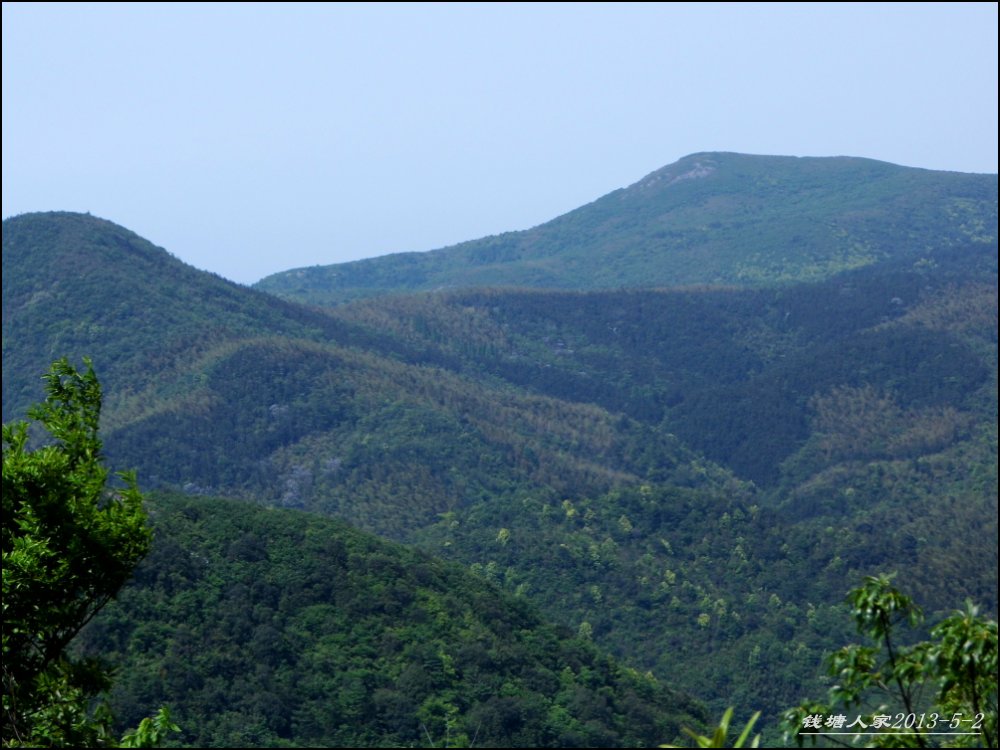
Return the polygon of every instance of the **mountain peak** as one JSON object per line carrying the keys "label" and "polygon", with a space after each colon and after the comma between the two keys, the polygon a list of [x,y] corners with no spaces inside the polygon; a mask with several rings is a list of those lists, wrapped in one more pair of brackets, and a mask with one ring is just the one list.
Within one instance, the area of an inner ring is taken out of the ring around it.
{"label": "mountain peak", "polygon": [[103,263],[115,263],[136,260],[145,264],[165,263],[180,266],[185,265],[165,250],[154,245],[133,232],[111,221],[86,213],[62,211],[24,213],[3,220],[4,272],[10,271],[16,274],[29,269],[36,278],[46,270],[40,266],[58,263],[80,266],[79,271],[86,272],[96,259]]}
{"label": "mountain peak", "polygon": [[710,176],[715,173],[718,168],[718,161],[713,154],[703,153],[686,157],[672,164],[655,171],[637,183],[633,187],[642,190],[657,186],[668,186],[690,179],[702,179]]}

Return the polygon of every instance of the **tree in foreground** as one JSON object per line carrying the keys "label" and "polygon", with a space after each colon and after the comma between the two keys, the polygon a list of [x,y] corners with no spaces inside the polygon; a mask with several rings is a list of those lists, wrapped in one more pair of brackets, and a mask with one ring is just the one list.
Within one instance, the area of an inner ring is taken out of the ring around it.
{"label": "tree in foreground", "polygon": [[[4,746],[91,746],[120,744],[110,733],[111,717],[106,704],[94,699],[110,686],[110,673],[104,665],[94,659],[70,657],[66,649],[72,639],[120,589],[149,548],[151,536],[133,474],[117,474],[114,488],[109,486],[110,474],[102,462],[98,425],[101,403],[101,389],[89,360],[81,374],[63,358],[44,376],[48,397],[28,413],[49,435],[28,435],[36,429],[25,421],[3,426],[2,523],[2,698]],[[135,747],[155,742],[174,727],[163,709],[120,742]]]}
{"label": "tree in foreground", "polygon": [[838,681],[829,690],[830,704],[808,703],[785,712],[786,741],[793,740],[799,745],[822,738],[834,744],[854,746],[857,737],[876,747],[997,747],[998,623],[982,616],[971,602],[930,630],[931,639],[908,647],[900,646],[899,625],[918,626],[922,621],[921,611],[910,599],[893,587],[889,576],[866,577],[863,585],[848,594],[859,632],[869,637],[874,645],[849,645],[832,654],[829,673]]}

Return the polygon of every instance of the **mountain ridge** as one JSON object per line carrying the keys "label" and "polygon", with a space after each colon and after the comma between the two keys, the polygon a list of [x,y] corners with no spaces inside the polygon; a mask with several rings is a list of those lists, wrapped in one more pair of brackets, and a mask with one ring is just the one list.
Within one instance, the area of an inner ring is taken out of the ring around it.
{"label": "mountain ridge", "polygon": [[[871,264],[895,255],[965,241],[992,241],[996,236],[997,176],[931,171],[855,157],[779,157],[703,151],[656,170],[641,179],[533,228],[495,235],[429,251],[399,253],[340,264],[293,269],[266,277],[253,286],[289,299],[328,305],[380,294],[487,286],[521,286],[575,289],[722,284],[753,286],[822,279],[843,270]],[[885,231],[909,222],[906,235]]]}

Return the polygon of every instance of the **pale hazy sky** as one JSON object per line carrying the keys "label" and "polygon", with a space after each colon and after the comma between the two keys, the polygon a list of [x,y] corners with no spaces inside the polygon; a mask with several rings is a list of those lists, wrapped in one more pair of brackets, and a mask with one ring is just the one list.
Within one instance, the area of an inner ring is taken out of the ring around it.
{"label": "pale hazy sky", "polygon": [[244,283],[290,268],[435,247],[542,223],[693,152],[715,150],[766,154],[863,156],[921,168],[997,173],[997,4],[716,5],[710,4],[390,5],[312,4],[4,4],[2,13],[2,214],[50,210],[86,211],[126,226],[193,265]]}

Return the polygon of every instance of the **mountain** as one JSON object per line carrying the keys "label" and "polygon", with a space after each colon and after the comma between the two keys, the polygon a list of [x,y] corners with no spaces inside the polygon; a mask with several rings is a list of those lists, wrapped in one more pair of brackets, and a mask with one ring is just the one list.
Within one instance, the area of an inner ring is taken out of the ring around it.
{"label": "mountain", "polygon": [[40,394],[38,377],[56,356],[93,357],[107,392],[101,427],[109,456],[118,463],[139,468],[147,484],[190,491],[261,496],[274,504],[333,513],[371,530],[399,538],[477,497],[517,494],[526,487],[597,493],[626,481],[637,481],[652,461],[666,471],[693,458],[674,438],[650,434],[649,428],[601,409],[517,390],[451,354],[422,347],[362,323],[297,306],[192,269],[124,229],[90,216],[46,214],[9,219],[4,228],[4,420],[19,417]]}
{"label": "mountain", "polygon": [[[970,596],[995,613],[997,577],[997,258],[995,241],[954,241],[815,280],[771,287],[577,291],[491,289],[379,298],[323,310],[293,304],[189,268],[119,226],[86,215],[24,215],[4,222],[3,419],[18,417],[42,393],[38,378],[54,356],[93,357],[106,394],[102,434],[112,466],[137,468],[142,486],[186,491],[194,508],[207,493],[330,515],[466,566],[489,584],[533,602],[553,621],[613,652],[620,662],[705,700],[715,713],[732,704],[744,715],[764,709],[765,731],[781,709],[819,691],[822,655],[853,637],[841,597],[865,574],[894,570],[932,618]],[[158,660],[142,638],[132,641],[136,659]]]}
{"label": "mountain", "polygon": [[162,379],[189,365],[191,358],[223,342],[267,331],[271,335],[313,337],[329,333],[330,319],[234,284],[212,274],[196,270],[124,228],[93,216],[64,212],[16,216],[3,222],[3,334],[4,338],[3,411],[5,422],[37,396],[37,375],[47,370],[48,363],[61,356],[88,354],[98,362],[102,376],[122,385],[113,393],[121,395],[130,382]]}
{"label": "mountain", "polygon": [[860,158],[800,158],[700,152],[656,171],[636,183],[532,229],[493,236],[429,252],[396,254],[348,263],[290,270],[262,279],[255,287],[287,299],[319,305],[333,305],[354,299],[403,292],[498,286],[578,290],[697,285],[757,286],[825,279],[839,272],[900,256],[915,256],[970,242],[997,241],[997,176],[928,171]]}
{"label": "mountain", "polygon": [[680,737],[680,726],[702,726],[706,718],[701,707],[652,678],[622,667],[593,644],[545,623],[524,599],[509,596],[460,567],[353,530],[341,523],[294,511],[262,509],[215,499],[159,496],[149,502],[155,535],[154,547],[128,588],[87,627],[76,646],[105,656],[119,666],[112,699],[122,726],[134,726],[153,706],[167,704],[184,733],[175,740],[189,746],[304,746],[345,747],[474,744],[492,747],[612,747],[649,746]]}

